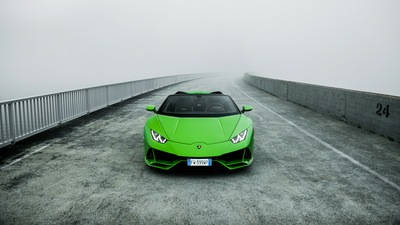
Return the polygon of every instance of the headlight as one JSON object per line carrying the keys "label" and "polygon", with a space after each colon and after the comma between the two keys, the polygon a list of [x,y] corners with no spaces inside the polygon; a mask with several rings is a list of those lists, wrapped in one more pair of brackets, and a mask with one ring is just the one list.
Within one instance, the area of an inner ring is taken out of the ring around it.
{"label": "headlight", "polygon": [[167,139],[163,137],[159,134],[153,130],[151,130],[151,133],[153,140],[162,144],[166,143],[167,141]]}
{"label": "headlight", "polygon": [[235,144],[236,144],[242,141],[246,138],[247,132],[247,130],[245,130],[243,131],[231,139],[231,142]]}

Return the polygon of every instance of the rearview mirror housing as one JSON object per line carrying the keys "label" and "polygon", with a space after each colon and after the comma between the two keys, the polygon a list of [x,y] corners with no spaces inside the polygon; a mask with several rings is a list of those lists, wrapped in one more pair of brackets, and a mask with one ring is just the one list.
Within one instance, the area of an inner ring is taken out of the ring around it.
{"label": "rearview mirror housing", "polygon": [[152,105],[148,105],[147,107],[146,105],[146,110],[149,111],[156,113],[157,112],[156,107],[157,106]]}
{"label": "rearview mirror housing", "polygon": [[244,105],[242,108],[242,113],[246,112],[247,111],[251,111],[253,109],[252,106],[248,105]]}

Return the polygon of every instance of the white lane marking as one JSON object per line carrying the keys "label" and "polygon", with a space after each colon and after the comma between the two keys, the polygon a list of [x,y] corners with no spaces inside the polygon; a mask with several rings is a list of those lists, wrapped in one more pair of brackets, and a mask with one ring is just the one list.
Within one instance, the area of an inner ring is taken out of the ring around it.
{"label": "white lane marking", "polygon": [[44,146],[43,146],[40,148],[23,156],[24,157],[19,158],[4,166],[0,168],[0,170],[1,170],[12,165],[14,165],[14,164],[19,162],[20,161],[21,161],[34,154],[41,151],[46,148],[59,141],[59,139],[58,139],[53,142]]}
{"label": "white lane marking", "polygon": [[262,116],[261,117],[258,113],[252,112],[251,111],[251,115],[253,115],[257,117],[259,121],[263,121],[264,120]]}
{"label": "white lane marking", "polygon": [[354,164],[360,167],[369,173],[375,176],[396,189],[400,192],[400,186],[394,183],[387,178],[381,175],[375,171],[346,154],[331,145],[312,134],[297,125],[291,121],[280,115],[267,107],[253,98],[248,95],[244,92],[236,85],[232,82],[233,86],[250,99],[262,107],[266,109],[276,116],[297,129],[306,135],[310,137],[319,143],[323,145],[334,152],[345,158]]}

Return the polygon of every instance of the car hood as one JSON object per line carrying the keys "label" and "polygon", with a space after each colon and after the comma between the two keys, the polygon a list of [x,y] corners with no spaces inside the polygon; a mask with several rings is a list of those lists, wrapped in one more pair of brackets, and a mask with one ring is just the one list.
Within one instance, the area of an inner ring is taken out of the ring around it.
{"label": "car hood", "polygon": [[164,130],[168,140],[188,144],[199,143],[203,143],[210,144],[217,143],[229,140],[241,118],[241,115],[228,116],[215,118],[204,117],[194,118],[183,117],[185,118],[158,115],[158,120],[160,124]]}

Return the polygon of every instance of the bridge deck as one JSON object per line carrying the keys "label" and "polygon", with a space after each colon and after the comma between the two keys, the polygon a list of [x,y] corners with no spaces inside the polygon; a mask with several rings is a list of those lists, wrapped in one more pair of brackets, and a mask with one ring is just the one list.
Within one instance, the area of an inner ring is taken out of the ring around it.
{"label": "bridge deck", "polygon": [[[158,90],[137,98],[131,99],[74,121],[1,151],[0,190],[0,224],[95,224],[124,224],[128,223],[157,224],[258,224],[270,223],[297,224],[312,223],[359,224],[400,223],[400,144],[379,136],[267,94],[246,84],[241,79],[209,78],[179,84]],[[160,105],[164,98],[178,90],[219,90],[232,96],[239,106],[250,103],[255,109],[248,113],[255,123],[255,162],[247,169],[235,171],[171,172],[164,172],[148,168],[143,161],[143,128],[146,118],[152,114],[143,109],[149,104]]]}

